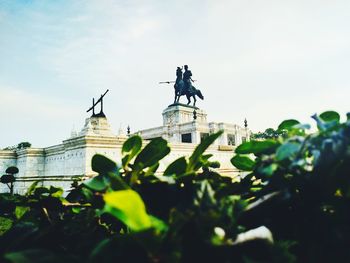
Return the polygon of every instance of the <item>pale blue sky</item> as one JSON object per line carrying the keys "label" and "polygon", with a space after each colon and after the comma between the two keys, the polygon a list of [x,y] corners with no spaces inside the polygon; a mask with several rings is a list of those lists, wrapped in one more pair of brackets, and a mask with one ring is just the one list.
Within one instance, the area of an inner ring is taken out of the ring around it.
{"label": "pale blue sky", "polygon": [[285,118],[296,118],[302,121],[311,122],[309,116],[316,112],[333,109],[344,115],[349,109],[350,85],[350,0],[330,0],[212,0],[164,1],[60,0],[50,1],[0,0],[0,111],[1,117],[0,148],[23,141],[31,141],[33,146],[42,147],[60,143],[64,139],[68,138],[73,127],[78,131],[82,128],[91,99],[110,89],[105,101],[105,112],[115,132],[129,124],[132,131],[162,125],[161,111],[173,100],[173,87],[169,85],[158,85],[159,81],[174,80],[176,67],[187,63],[197,81],[196,85],[205,96],[205,101],[199,101],[198,106],[207,111],[209,121],[243,123],[244,118],[248,119],[250,128],[255,131],[275,126]]}

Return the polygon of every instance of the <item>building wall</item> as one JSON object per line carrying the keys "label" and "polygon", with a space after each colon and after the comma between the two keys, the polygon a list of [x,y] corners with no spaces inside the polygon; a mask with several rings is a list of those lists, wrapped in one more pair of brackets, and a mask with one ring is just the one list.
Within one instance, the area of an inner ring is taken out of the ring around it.
{"label": "building wall", "polygon": [[[63,153],[62,145],[49,148],[49,152],[46,156],[37,154],[34,156],[30,149],[21,152],[16,162],[16,158],[11,154],[12,158],[6,159],[2,157],[0,160],[0,169],[4,172],[8,166],[17,166],[21,173],[15,177],[19,179],[15,184],[15,193],[24,193],[29,186],[36,180],[43,180],[42,185],[50,185],[62,187],[67,190],[69,189],[74,179],[80,176],[92,176],[96,173],[91,170],[91,159],[96,153],[101,154],[120,164],[122,155],[121,150],[124,140],[118,140],[109,145],[104,145],[100,143],[91,143],[79,146],[78,148],[66,149]],[[239,173],[231,164],[230,160],[233,156],[233,147],[227,147],[222,149],[217,145],[213,145],[206,152],[214,155],[211,160],[220,162],[221,166],[218,172],[224,175],[231,175]],[[183,156],[189,157],[193,152],[197,144],[184,143],[178,144],[170,143],[171,150],[170,154],[161,161],[158,173],[162,173],[171,162]],[[8,192],[9,190],[5,184],[0,184],[0,192]],[[45,153],[45,148],[40,151]]]}
{"label": "building wall", "polygon": [[[101,154],[120,164],[122,155],[121,152],[122,146],[127,137],[125,136],[115,136],[111,131],[106,118],[91,117],[86,120],[85,125],[81,132],[57,145],[41,149],[37,148],[29,148],[18,150],[0,150],[0,174],[4,174],[6,169],[10,166],[17,166],[20,174],[16,175],[15,192],[23,194],[26,190],[34,181],[41,180],[41,185],[50,185],[62,187],[67,190],[73,181],[83,177],[89,177],[97,174],[92,171],[91,164],[92,157],[96,154]],[[200,120],[188,121],[192,113],[192,109],[185,109],[183,113],[175,111],[175,122],[171,123],[167,118],[174,115],[174,110],[164,111],[163,115],[166,125],[138,132],[145,139],[160,137],[167,139],[171,148],[170,154],[163,159],[157,172],[162,173],[171,162],[178,158],[191,155],[201,139],[201,133],[211,134],[220,130],[224,130],[224,134],[206,151],[214,155],[211,160],[220,162],[221,166],[218,172],[224,175],[228,175],[232,176],[238,174],[238,170],[233,167],[230,160],[233,156],[234,147],[227,145],[227,134],[235,134],[236,146],[242,141],[242,137],[249,137],[250,131],[237,125],[224,123],[206,123],[206,115],[204,111],[199,111]],[[191,133],[192,137],[192,143],[181,143],[181,135],[185,133]],[[0,192],[8,192],[9,190],[7,186],[0,183]]]}
{"label": "building wall", "polygon": [[0,150],[0,175],[6,174],[5,173],[5,171],[8,167],[13,166],[17,166],[17,155],[15,151],[11,150]]}
{"label": "building wall", "polygon": [[[6,169],[11,166],[16,166],[17,168],[17,155],[15,151],[13,150],[0,150],[0,175],[1,177],[4,173],[5,174]],[[1,183],[0,184],[0,192],[8,192],[9,190],[7,186]]]}

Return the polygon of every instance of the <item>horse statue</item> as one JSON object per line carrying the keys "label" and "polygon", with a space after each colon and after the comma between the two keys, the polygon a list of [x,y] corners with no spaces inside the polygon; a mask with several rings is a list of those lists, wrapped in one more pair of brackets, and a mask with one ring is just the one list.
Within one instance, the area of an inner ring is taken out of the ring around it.
{"label": "horse statue", "polygon": [[189,105],[191,102],[191,97],[192,97],[194,102],[193,105],[195,108],[196,100],[196,96],[203,100],[204,98],[204,97],[199,89],[196,89],[193,85],[191,89],[191,90],[185,87],[185,84],[183,80],[182,79],[177,82],[176,82],[174,86],[175,90],[175,94],[174,103],[179,103],[179,101],[180,97],[184,95],[186,96],[188,101],[187,105]]}
{"label": "horse statue", "polygon": [[[176,71],[176,75],[177,77],[174,85],[175,93],[174,103],[178,103],[181,96],[186,95],[188,101],[187,105],[191,104],[191,98],[192,96],[194,101],[193,105],[195,108],[196,100],[196,96],[203,100],[204,98],[200,90],[195,88],[190,81],[194,81],[191,79],[192,73],[188,70],[188,66],[186,64],[185,67],[185,72],[186,73],[182,74],[182,68],[178,67]],[[186,80],[183,79],[186,78]],[[186,84],[187,81],[187,86]]]}

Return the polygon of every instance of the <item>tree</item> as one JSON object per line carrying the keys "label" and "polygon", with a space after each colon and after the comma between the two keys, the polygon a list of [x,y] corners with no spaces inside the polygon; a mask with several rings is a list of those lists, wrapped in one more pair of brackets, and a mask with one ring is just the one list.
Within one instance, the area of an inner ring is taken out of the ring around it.
{"label": "tree", "polygon": [[8,146],[2,149],[7,150],[15,150],[29,148],[31,147],[31,143],[29,142],[20,142],[19,144],[12,146]]}
{"label": "tree", "polygon": [[27,142],[22,142],[17,145],[17,149],[31,148],[29,147],[31,147],[31,143]]}
{"label": "tree", "polygon": [[251,139],[275,139],[279,137],[284,135],[285,133],[284,131],[276,130],[273,129],[273,128],[269,128],[262,132],[254,133],[252,134]]}
{"label": "tree", "polygon": [[5,172],[7,173],[2,176],[1,175],[0,181],[8,186],[10,190],[10,193],[13,194],[13,188],[15,180],[16,180],[14,175],[18,173],[19,171],[19,169],[17,167],[13,166],[9,167],[8,167]]}

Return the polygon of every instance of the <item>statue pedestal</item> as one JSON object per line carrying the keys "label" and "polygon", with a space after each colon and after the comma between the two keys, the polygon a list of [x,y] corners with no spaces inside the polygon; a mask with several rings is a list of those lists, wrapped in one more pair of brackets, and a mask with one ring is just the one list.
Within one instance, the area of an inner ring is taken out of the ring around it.
{"label": "statue pedestal", "polygon": [[178,103],[174,104],[172,104],[167,107],[162,113],[163,117],[163,124],[164,126],[169,125],[173,125],[186,123],[194,121],[194,110],[196,113],[196,121],[200,123],[206,123],[207,121],[207,116],[206,112],[196,107]]}
{"label": "statue pedestal", "polygon": [[106,117],[99,117],[93,116],[86,119],[84,127],[80,133],[79,136],[106,136],[115,137],[108,122]]}

